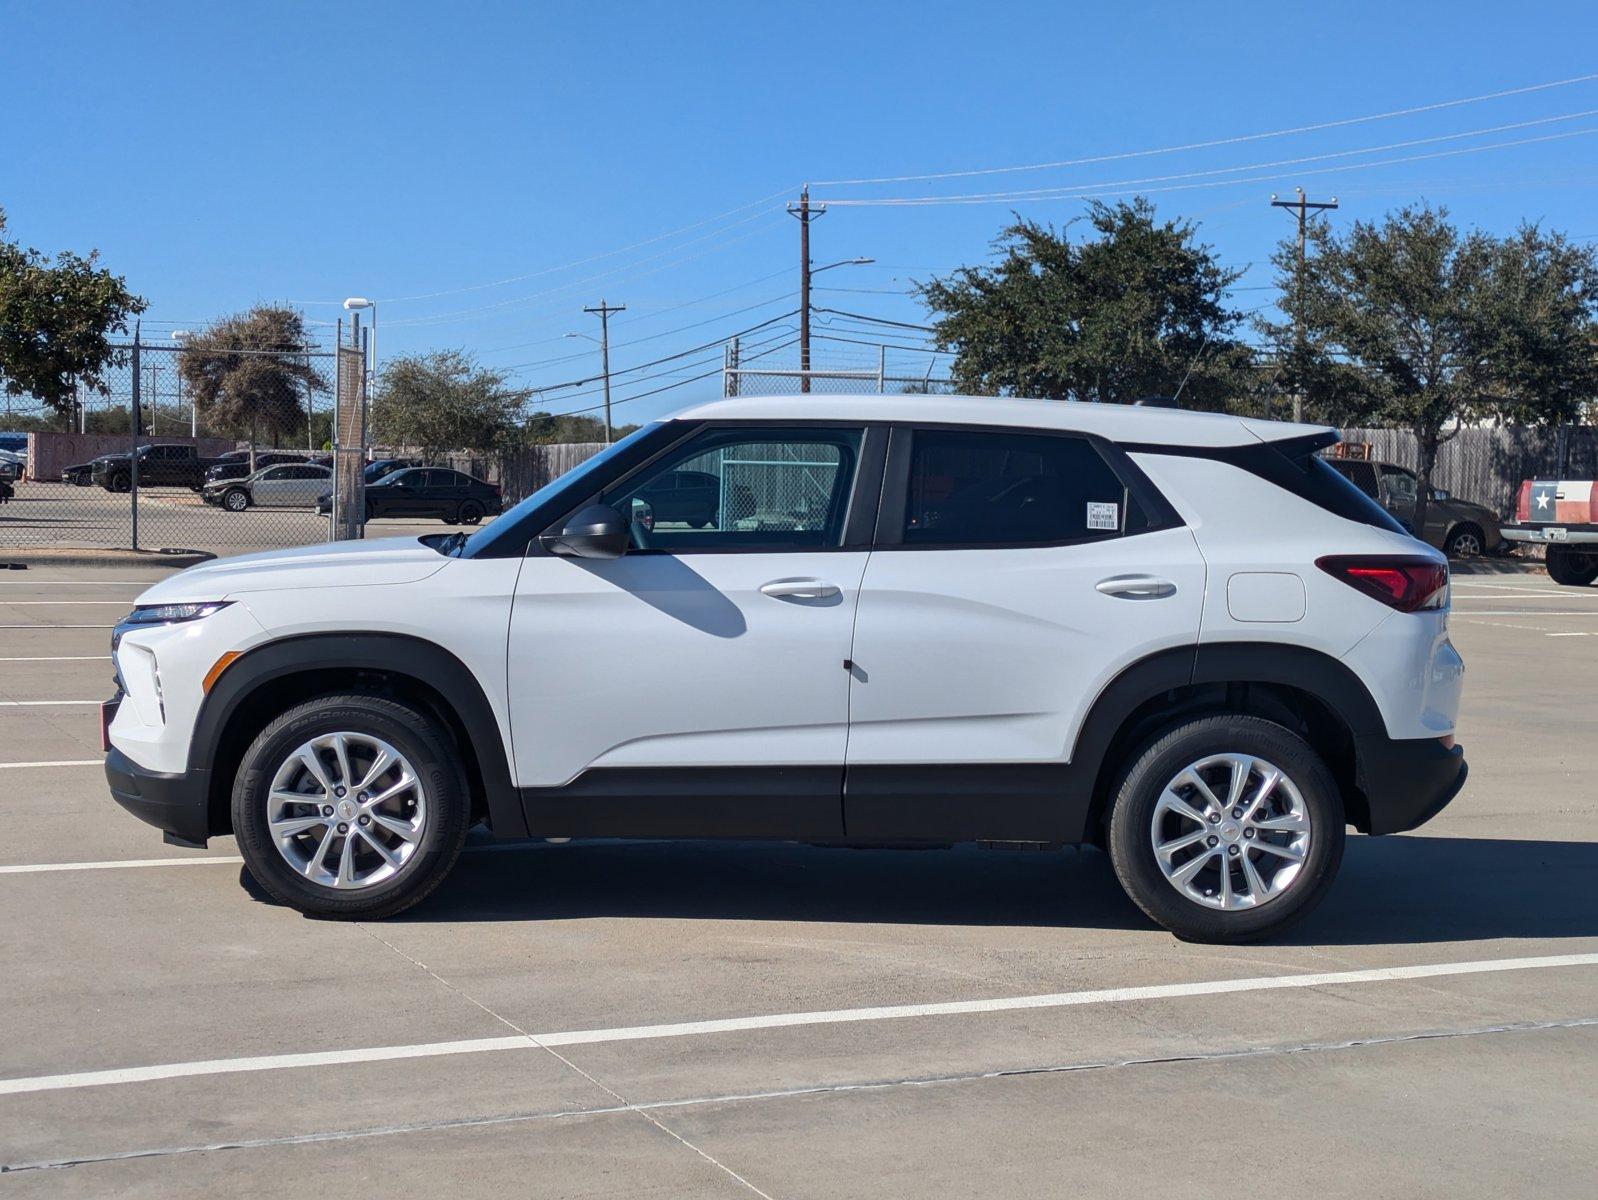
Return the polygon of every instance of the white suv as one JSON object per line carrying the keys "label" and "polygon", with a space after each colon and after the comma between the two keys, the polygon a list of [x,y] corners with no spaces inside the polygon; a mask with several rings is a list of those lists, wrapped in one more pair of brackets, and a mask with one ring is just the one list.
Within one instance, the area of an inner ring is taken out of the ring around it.
{"label": "white suv", "polygon": [[232,832],[257,883],[305,913],[348,918],[395,914],[439,886],[477,821],[501,838],[717,837],[853,844],[1104,845],[1133,900],[1181,937],[1225,941],[1257,937],[1308,911],[1334,879],[1348,824],[1375,835],[1412,829],[1442,809],[1467,773],[1453,733],[1464,668],[1448,639],[1448,566],[1315,455],[1337,438],[1330,429],[1157,409],[1006,399],[806,396],[718,401],[641,429],[475,533],[313,546],[204,564],[155,585],[117,630],[107,772],[115,799],[184,846]]}

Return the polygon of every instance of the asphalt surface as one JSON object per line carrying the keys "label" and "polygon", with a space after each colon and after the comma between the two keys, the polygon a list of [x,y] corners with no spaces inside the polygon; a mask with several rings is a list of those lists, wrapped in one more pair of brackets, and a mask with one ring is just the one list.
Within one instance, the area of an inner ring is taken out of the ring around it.
{"label": "asphalt surface", "polygon": [[[184,488],[155,488],[140,491],[138,545],[145,549],[168,547],[203,550],[221,555],[240,554],[251,550],[302,545],[326,539],[329,520],[308,509],[252,508],[236,514],[205,503],[199,494]],[[132,541],[131,498],[126,494],[114,494],[96,486],[81,487],[53,482],[28,480],[17,485],[14,499],[0,506],[0,556],[11,547],[129,547]],[[368,537],[455,531],[461,527],[435,522],[384,518],[370,523]]]}
{"label": "asphalt surface", "polygon": [[1320,910],[1279,943],[1226,949],[1182,944],[1151,925],[1122,897],[1101,853],[877,852],[762,845],[604,843],[472,848],[435,898],[402,918],[374,925],[315,922],[267,902],[248,885],[229,839],[201,851],[176,850],[109,801],[99,767],[96,702],[109,693],[108,628],[157,571],[38,567],[0,574],[0,1186],[12,1196],[420,1195],[884,1197],[1023,1196],[1592,1196],[1598,1164],[1598,802],[1592,784],[1598,594],[1523,575],[1457,578],[1452,631],[1469,670],[1461,734],[1473,771],[1462,797],[1415,835],[1351,839],[1340,880]]}

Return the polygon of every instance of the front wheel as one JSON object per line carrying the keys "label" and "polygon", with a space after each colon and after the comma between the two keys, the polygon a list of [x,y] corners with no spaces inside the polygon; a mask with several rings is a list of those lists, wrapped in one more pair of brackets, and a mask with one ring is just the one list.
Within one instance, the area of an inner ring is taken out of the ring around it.
{"label": "front wheel", "polygon": [[1279,931],[1311,910],[1330,887],[1341,861],[1346,835],[1341,793],[1322,760],[1302,738],[1281,725],[1254,716],[1227,714],[1185,721],[1143,747],[1122,774],[1113,796],[1108,842],[1115,873],[1133,901],[1151,918],[1184,940],[1224,943],[1254,940]]}
{"label": "front wheel", "polygon": [[242,489],[232,489],[227,492],[223,499],[223,505],[228,511],[237,513],[245,511],[250,505],[250,496]]}
{"label": "front wheel", "polygon": [[1473,525],[1462,525],[1451,531],[1445,542],[1444,554],[1451,559],[1478,558],[1485,552],[1484,537],[1480,529]]}
{"label": "front wheel", "polygon": [[469,823],[470,803],[464,776],[452,739],[435,719],[397,701],[372,695],[352,694],[319,698],[300,705],[277,717],[259,734],[246,753],[234,783],[231,805],[235,835],[250,874],[272,897],[308,915],[344,919],[383,918],[419,903],[443,881],[461,852]]}
{"label": "front wheel", "polygon": [[457,520],[459,524],[471,526],[477,524],[481,521],[484,514],[483,506],[475,501],[466,501],[460,505],[457,516]]}
{"label": "front wheel", "polygon": [[131,475],[119,473],[111,477],[108,490],[118,493],[125,493],[131,491]]}
{"label": "front wheel", "polygon": [[1559,585],[1582,587],[1590,585],[1598,576],[1598,553],[1590,554],[1577,553],[1563,547],[1550,546],[1547,550],[1546,565],[1550,579]]}

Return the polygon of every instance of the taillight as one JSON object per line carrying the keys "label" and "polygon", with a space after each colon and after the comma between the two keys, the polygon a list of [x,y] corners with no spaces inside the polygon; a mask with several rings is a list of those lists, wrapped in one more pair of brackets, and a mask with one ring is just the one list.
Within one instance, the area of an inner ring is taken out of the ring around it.
{"label": "taillight", "polygon": [[1522,523],[1528,522],[1530,518],[1530,499],[1532,488],[1532,480],[1524,480],[1521,485],[1517,496],[1516,509],[1516,521]]}
{"label": "taillight", "polygon": [[1449,601],[1449,573],[1446,564],[1416,556],[1349,556],[1325,556],[1315,561],[1319,568],[1365,594],[1403,613],[1445,608]]}

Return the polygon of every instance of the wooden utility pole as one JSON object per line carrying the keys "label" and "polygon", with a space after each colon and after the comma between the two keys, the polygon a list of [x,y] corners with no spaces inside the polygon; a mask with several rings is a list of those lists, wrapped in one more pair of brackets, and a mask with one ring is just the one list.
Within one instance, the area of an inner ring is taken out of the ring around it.
{"label": "wooden utility pole", "polygon": [[611,376],[608,357],[608,316],[614,313],[626,311],[626,305],[608,306],[603,297],[599,306],[583,308],[585,312],[598,315],[601,320],[601,335],[602,369],[604,381],[604,413],[605,439],[607,444],[612,442],[611,390]]}
{"label": "wooden utility pole", "polygon": [[[1306,264],[1306,228],[1309,210],[1319,211],[1339,208],[1336,196],[1325,202],[1308,201],[1302,188],[1295,188],[1296,199],[1280,200],[1273,192],[1271,199],[1271,206],[1295,211],[1297,223],[1297,244],[1298,260],[1296,280],[1295,327],[1295,342],[1297,358],[1301,369],[1305,345],[1305,330],[1303,314],[1304,280]],[[1303,420],[1304,395],[1301,387],[1295,390],[1293,402],[1293,421],[1298,422]]]}
{"label": "wooden utility pole", "polygon": [[811,305],[811,260],[809,242],[809,231],[811,222],[826,212],[825,204],[812,209],[808,196],[808,184],[802,188],[798,205],[789,205],[787,211],[800,221],[800,327],[799,342],[801,379],[800,388],[802,393],[810,393],[811,345],[810,325]]}

